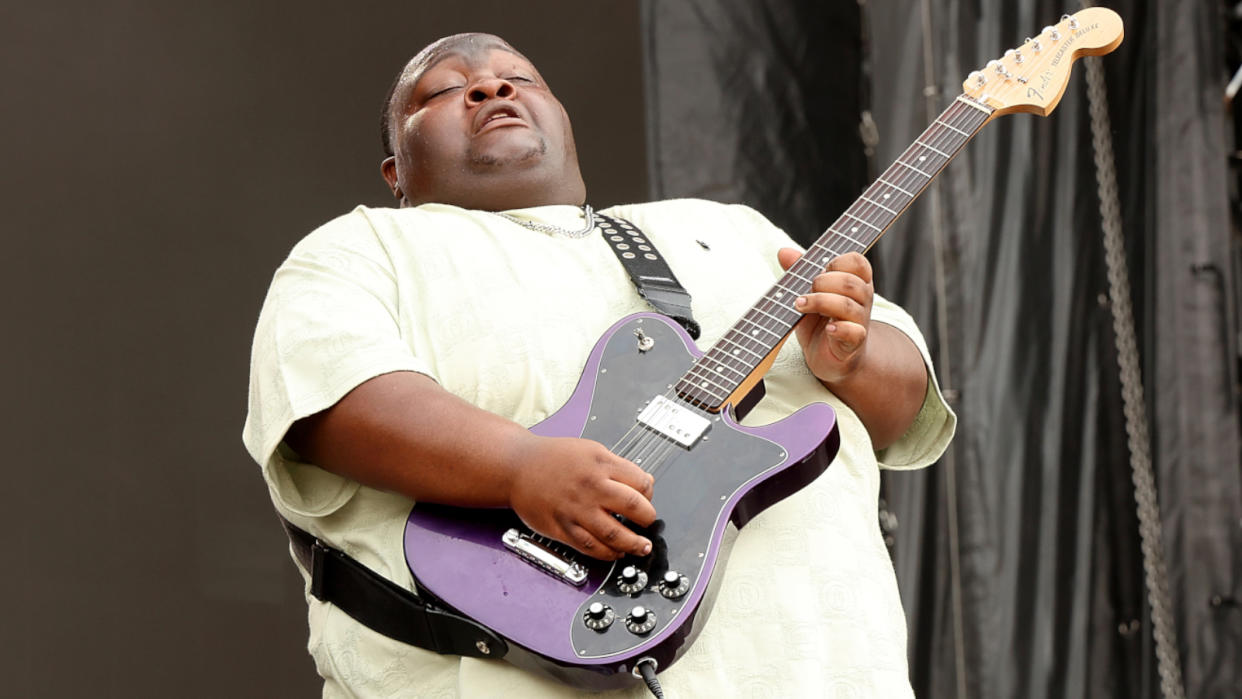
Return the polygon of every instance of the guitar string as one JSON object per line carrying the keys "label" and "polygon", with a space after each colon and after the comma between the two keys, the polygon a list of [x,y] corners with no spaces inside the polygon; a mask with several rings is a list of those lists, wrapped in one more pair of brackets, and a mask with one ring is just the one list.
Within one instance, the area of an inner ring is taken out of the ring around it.
{"label": "guitar string", "polygon": [[[891,216],[890,223],[916,199],[906,188],[922,189],[931,181],[982,124],[970,123],[986,119],[987,114],[956,99],[897,160],[884,174],[872,184],[847,212],[854,211],[850,215],[876,229],[878,234],[870,237],[877,239],[886,226],[876,226]],[[704,383],[728,389],[702,374],[702,363],[708,361],[717,365],[716,374],[724,374],[719,368],[726,368],[744,377],[754,370],[750,363],[739,360],[746,371],[737,368],[727,355],[710,354],[724,343],[739,344],[736,339],[726,336],[686,374],[700,380],[699,386],[688,396],[702,403],[722,398],[711,393]],[[753,311],[744,316],[745,321],[779,338],[793,325],[779,318],[772,317],[768,310],[781,310],[789,308],[774,301],[771,293],[761,298],[755,308],[772,320],[755,319]],[[874,196],[891,200],[893,192],[882,192],[886,189],[898,189],[905,197],[905,201],[892,202],[900,207],[896,212],[885,208]],[[835,256],[843,253],[831,247],[831,236],[819,241],[810,248],[818,255],[820,247]],[[829,232],[849,241],[846,247],[856,246],[860,251],[866,249],[863,244],[830,227]],[[929,161],[933,173],[929,176],[917,165]],[[903,167],[898,171],[905,173],[896,177],[884,177],[897,167],[899,162]],[[953,132],[968,134],[966,139],[954,137]],[[778,283],[774,288],[792,291]],[[640,458],[649,459],[651,455],[645,454]]]}
{"label": "guitar string", "polygon": [[[952,158],[966,142],[952,135],[954,129],[968,135],[982,126],[980,122],[988,116],[976,108],[955,100],[941,117],[928,128],[898,159],[902,167],[896,163],[869,187],[860,199],[846,212],[877,231],[873,238],[878,238],[885,227],[874,225],[881,222],[890,223],[914,200],[906,188],[922,189]],[[703,361],[718,362],[740,374],[747,373],[751,370],[750,363],[742,363],[748,372],[744,372],[734,367],[727,353],[722,357],[719,351],[708,355]],[[776,294],[769,293],[756,306],[760,312],[769,315],[766,311],[787,308],[773,299]],[[814,244],[808,253],[820,254],[820,248],[827,248],[827,252],[837,256],[842,252],[832,248],[829,240]],[[865,246],[840,232],[837,226],[828,231],[847,241],[847,247],[856,247],[860,252]],[[771,333],[773,325],[769,322],[755,319],[752,312],[743,319]],[[931,161],[932,175],[927,177],[919,165],[918,156]],[[701,363],[692,369],[690,375],[703,381],[714,381],[704,378]],[[900,208],[895,212],[881,204],[881,199],[890,201]],[[885,189],[894,189],[905,193],[904,202],[901,196],[896,197]],[[726,336],[724,340],[736,343],[735,338]],[[900,173],[897,177],[889,176],[895,169]],[[783,331],[792,325],[785,321]],[[779,285],[773,289],[789,290]]]}
{"label": "guitar string", "polygon": [[[955,99],[949,106],[863,194],[845,213],[873,229],[872,242],[917,198],[917,194],[939,173],[982,125],[988,115],[974,107]],[[727,353],[720,352],[720,342],[691,368],[686,377],[700,380],[689,396],[702,403],[723,398],[712,393],[704,384],[719,385],[705,374],[704,363],[727,368],[744,376],[753,371],[753,363],[731,359]],[[734,326],[749,323],[777,337],[783,336],[793,324],[780,319],[775,322],[754,318],[755,313],[749,312]],[[772,298],[790,290],[779,283],[753,307],[768,317],[768,310],[784,310],[790,308]],[[817,256],[825,252],[836,256],[844,253],[831,247],[834,235],[827,235],[807,250]],[[854,247],[860,252],[869,247],[841,232],[836,225],[828,232],[845,240],[847,248]],[[734,331],[723,336],[722,341],[750,349],[738,343]],[[890,201],[898,207],[895,211],[884,206],[880,200]],[[734,361],[741,362],[746,372],[734,366]],[[791,268],[795,276],[806,281],[795,268]],[[931,168],[930,176],[920,165]],[[966,134],[964,139],[955,134]]]}
{"label": "guitar string", "polygon": [[[835,239],[845,239],[847,249],[854,246],[861,252],[877,239],[939,173],[982,125],[988,114],[955,100],[846,211],[847,215],[875,229],[871,242],[865,244],[832,228],[806,251],[817,256],[825,251],[835,257],[845,253],[831,247]],[[757,355],[752,349],[740,344],[736,338],[729,337],[743,321],[778,337],[787,333],[793,324],[768,312],[790,308],[774,300],[772,291],[794,292],[778,282],[726,335],[692,366],[683,379],[698,378],[701,385],[692,388],[689,398],[704,404],[722,398],[711,393],[703,384],[711,384],[726,389],[702,374],[704,361],[716,364],[718,376],[726,368],[745,377],[754,370],[750,362],[739,360],[746,371],[737,368],[726,353],[723,357],[711,355],[726,342]],[[626,455],[655,477],[669,461],[668,456],[676,452],[676,443],[636,420],[634,425],[614,446],[614,452]],[[887,200],[904,197],[905,201],[895,201],[896,210],[886,207],[875,198]],[[672,406],[658,410],[651,418],[653,422],[672,412]],[[930,175],[917,165],[924,163],[931,168]],[[672,399],[675,389],[668,389],[663,396]],[[757,309],[765,318],[753,318]],[[893,177],[886,177],[894,172],[903,173]],[[795,271],[793,276],[807,281]],[[965,134],[964,138],[956,137],[954,133]],[[755,340],[761,350],[765,345]]]}
{"label": "guitar string", "polygon": [[[861,253],[877,240],[948,164],[982,126],[989,115],[956,100],[878,177],[798,262],[826,253],[823,263],[844,253],[834,248],[833,243],[845,242],[846,253],[853,246]],[[700,383],[718,384],[700,374],[706,362],[715,363],[719,375],[727,368],[743,376],[735,385],[740,385],[757,367],[756,363],[732,358],[722,350],[727,343],[743,350],[763,360],[755,349],[764,350],[764,344],[739,332],[743,321],[782,338],[802,316],[799,312],[790,321],[769,313],[793,310],[777,300],[787,292],[798,296],[798,291],[781,284],[787,273],[701,357],[681,379],[661,395],[676,402],[677,385],[688,384],[698,370]],[[678,448],[673,441],[637,420],[611,450],[637,464],[657,481]],[[864,243],[842,233],[834,227],[847,215],[875,229],[870,242]],[[709,391],[694,389],[689,397],[703,405],[725,400]],[[649,420],[655,422],[673,412],[673,405],[656,410]],[[903,198],[894,211],[879,202]],[[797,262],[788,271],[808,284],[814,283],[796,272]],[[916,165],[930,160],[930,174]],[[740,343],[740,339],[759,346],[749,347]],[[753,318],[757,309],[765,318]],[[740,362],[745,371],[733,365],[734,361]],[[953,137],[959,131],[964,138]]]}

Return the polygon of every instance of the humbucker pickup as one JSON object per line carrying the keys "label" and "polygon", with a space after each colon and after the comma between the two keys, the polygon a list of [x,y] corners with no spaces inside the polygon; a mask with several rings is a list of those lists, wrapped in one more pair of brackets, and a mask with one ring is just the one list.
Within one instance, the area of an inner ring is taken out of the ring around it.
{"label": "humbucker pickup", "polygon": [[639,422],[687,448],[694,444],[707,430],[711,424],[709,420],[688,407],[662,396],[656,396],[637,417]]}

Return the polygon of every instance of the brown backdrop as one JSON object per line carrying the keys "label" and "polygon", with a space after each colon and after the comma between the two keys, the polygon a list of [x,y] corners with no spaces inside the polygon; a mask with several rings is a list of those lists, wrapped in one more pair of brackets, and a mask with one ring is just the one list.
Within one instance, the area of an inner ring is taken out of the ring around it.
{"label": "brown backdrop", "polygon": [[572,114],[593,204],[642,199],[646,191],[637,5],[625,3],[479,1],[465,9],[435,9],[428,3],[214,2],[196,8],[160,2],[97,3],[80,1],[47,6],[13,2],[0,9],[0,129],[3,134],[3,355],[9,398],[3,416],[8,484],[2,524],[6,549],[0,596],[9,610],[0,626],[0,694],[11,696],[308,696],[319,691],[305,645],[304,602],[262,481],[241,445],[250,334],[270,276],[293,243],[313,227],[359,203],[385,204],[377,131],[379,102],[392,76],[412,53],[436,36],[469,29],[500,32],[537,62]]}

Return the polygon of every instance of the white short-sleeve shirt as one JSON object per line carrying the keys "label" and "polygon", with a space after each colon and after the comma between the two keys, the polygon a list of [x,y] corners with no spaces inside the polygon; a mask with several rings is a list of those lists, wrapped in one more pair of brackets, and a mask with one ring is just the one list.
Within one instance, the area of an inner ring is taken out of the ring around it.
{"label": "white short-sleeve shirt", "polygon": [[[280,514],[401,585],[414,588],[402,551],[402,531],[411,500],[369,488],[297,460],[281,441],[292,422],[329,407],[366,379],[394,371],[424,372],[452,394],[529,427],[555,412],[571,394],[583,365],[600,334],[624,315],[650,310],[597,230],[583,239],[533,231],[491,213],[430,204],[408,209],[357,209],[320,227],[298,244],[276,272],[258,322],[252,356],[249,409],[243,436]],[[856,416],[809,373],[796,341],[787,342],[766,378],[766,395],[744,422],[765,425],[817,400],[836,409],[842,445],[833,466],[808,486],[765,511],[744,527],[734,544],[711,616],[688,653],[660,675],[667,696],[909,696],[905,649],[906,631],[894,574],[878,525],[879,466],[867,433]],[[608,208],[604,213],[633,222],[654,243],[693,298],[693,312],[703,331],[697,345],[707,350],[781,275],[775,250],[796,244],[759,214],[747,207],[693,199]],[[324,696],[575,697],[575,691],[501,662],[442,656],[387,639],[308,595],[311,653],[325,682]],[[885,468],[919,468],[938,459],[952,435],[956,421],[932,379],[923,408],[911,429],[883,454]],[[871,317],[909,334],[931,367],[927,347],[912,320],[902,309],[877,296]],[[510,211],[514,215],[571,229],[581,227],[580,208],[552,206]],[[641,685],[617,696],[646,696]],[[782,580],[778,593],[767,582]]]}

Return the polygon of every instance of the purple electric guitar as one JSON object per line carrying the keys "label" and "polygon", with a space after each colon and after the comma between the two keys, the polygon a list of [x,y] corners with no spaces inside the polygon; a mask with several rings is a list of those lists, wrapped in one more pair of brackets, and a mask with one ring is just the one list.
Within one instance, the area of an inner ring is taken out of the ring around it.
{"label": "purple electric guitar", "polygon": [[598,342],[568,403],[531,431],[545,436],[575,436],[597,441],[655,475],[654,505],[661,519],[644,532],[655,544],[650,556],[603,563],[529,531],[512,511],[417,505],[409,516],[404,537],[406,559],[422,594],[487,626],[509,642],[507,660],[585,689],[603,689],[636,683],[636,664],[650,660],[661,671],[681,657],[707,618],[731,540],[729,522],[739,528],[765,508],[808,484],[826,469],[840,444],[833,410],[825,404],[813,404],[774,424],[747,428],[737,423],[734,410],[755,388],[801,315],[792,305],[831,258],[847,252],[867,250],[982,126],[999,115],[1022,111],[1046,116],[1060,101],[1072,63],[1078,56],[1107,54],[1122,42],[1122,21],[1112,10],[1091,7],[1063,20],[968,78],[961,94],[910,147],[705,354],[699,351],[681,326],[663,316],[646,312],[618,320]]}

